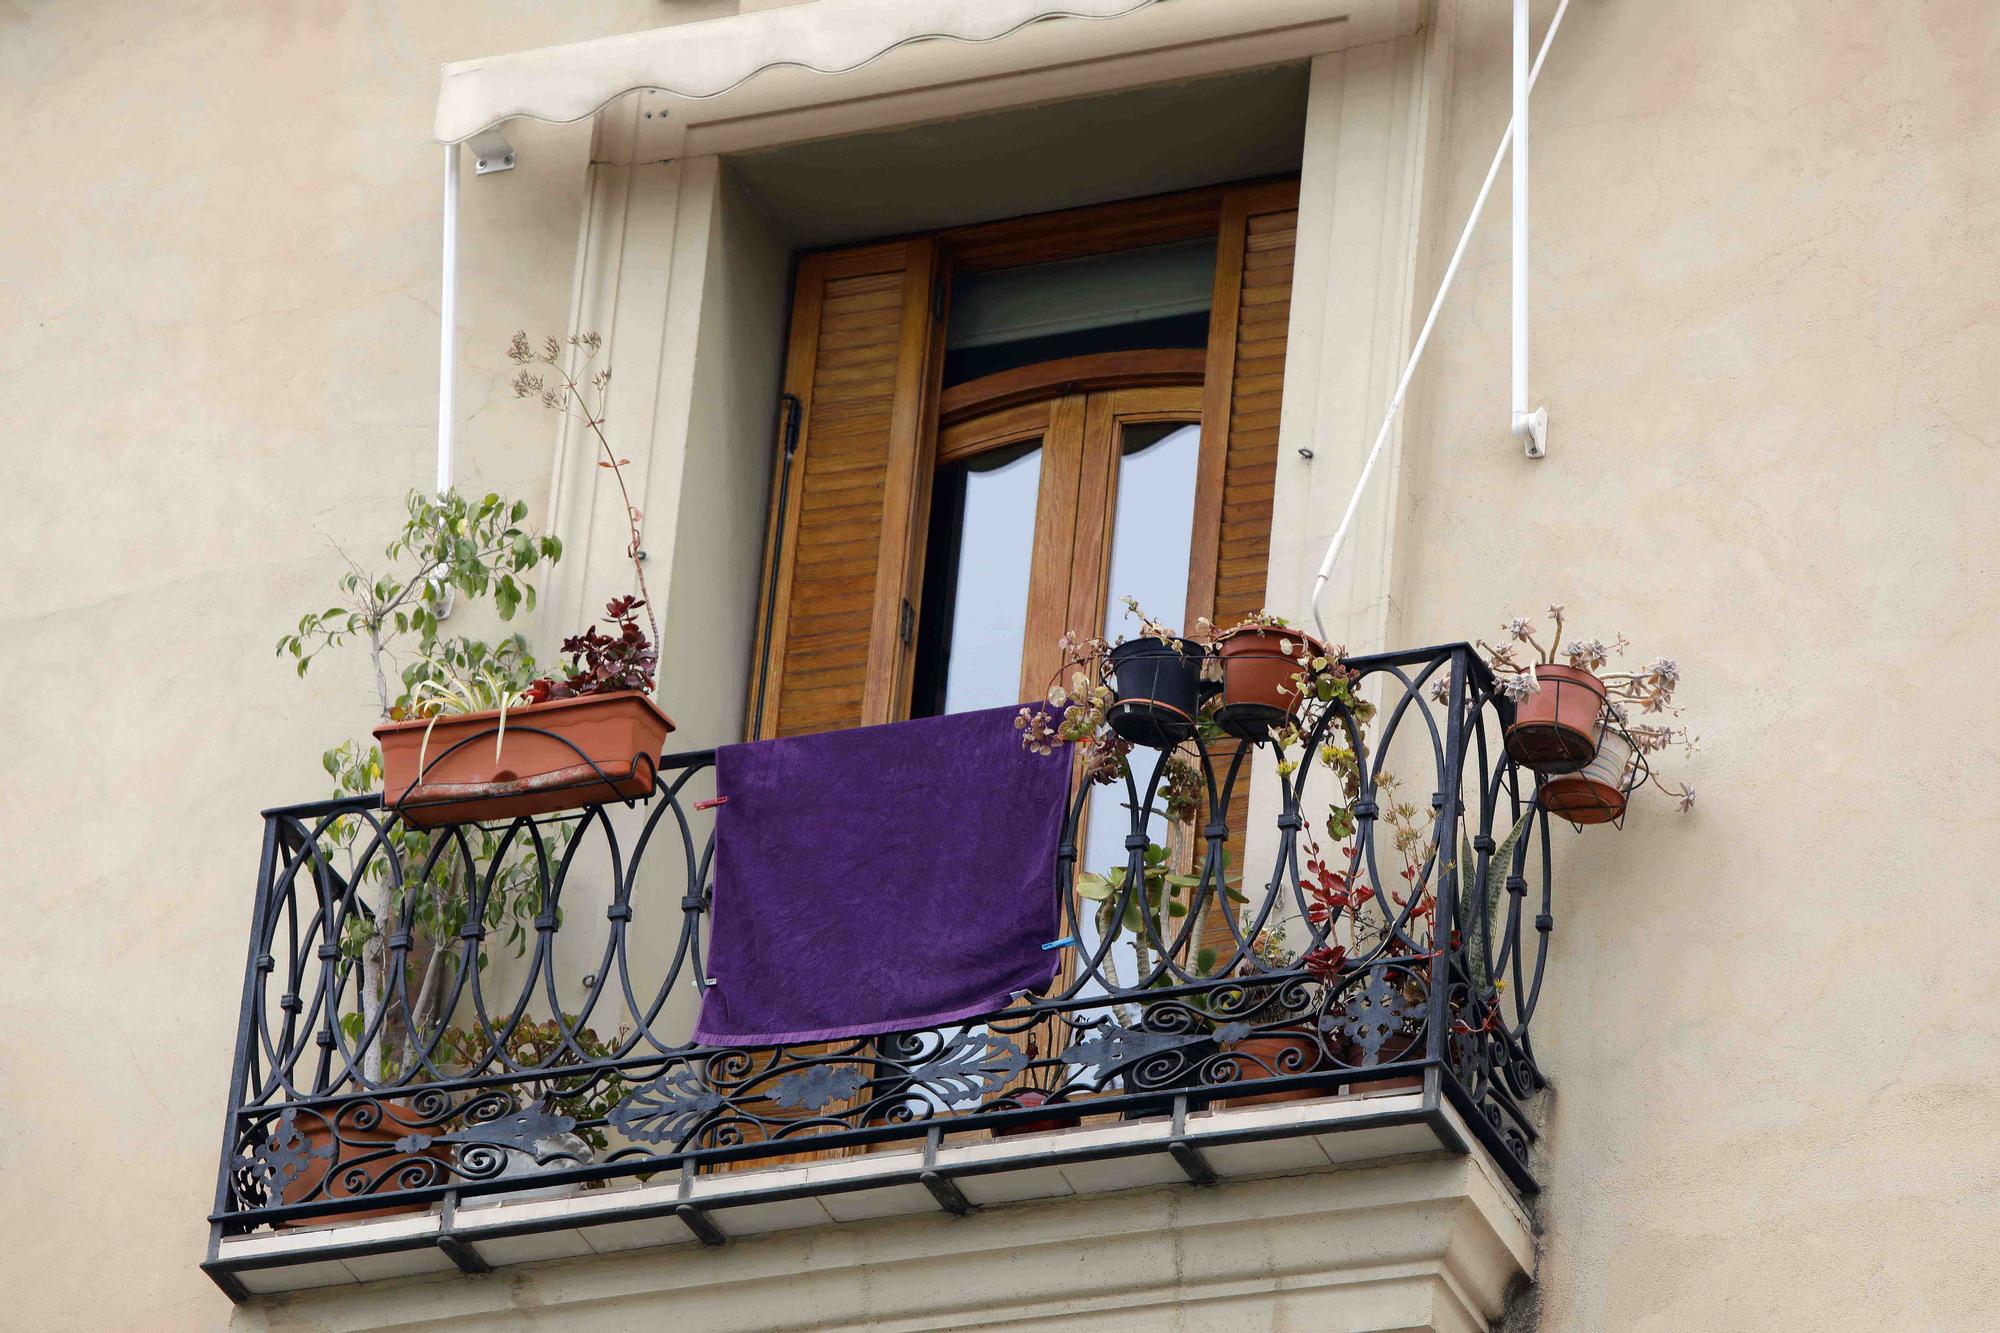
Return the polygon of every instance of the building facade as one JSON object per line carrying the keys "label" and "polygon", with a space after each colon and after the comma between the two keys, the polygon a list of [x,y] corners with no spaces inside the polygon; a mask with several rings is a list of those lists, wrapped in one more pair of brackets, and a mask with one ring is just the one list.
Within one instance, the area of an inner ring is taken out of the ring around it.
{"label": "building facade", "polygon": [[[588,5],[329,2],[294,6],[30,4],[0,17],[13,152],[1,167],[11,489],[3,644],[22,702],[5,717],[9,1033],[0,1046],[8,1324],[31,1329],[502,1327],[1248,1329],[1990,1328],[2000,1316],[1990,1245],[2000,1062],[1983,872],[1993,848],[1985,691],[1945,707],[2000,638],[1991,571],[2000,407],[2000,11],[1978,0],[1534,3],[1526,407],[1547,406],[1546,455],[1529,458],[1513,415],[1507,133],[1515,40],[1506,0],[636,0]],[[1202,742],[1216,786],[1155,821],[1102,793],[1063,830],[1061,960],[1045,997],[966,1022],[779,1043],[688,1043],[705,975],[714,748],[1020,703],[1068,672],[1056,635],[1126,632],[1124,595],[1187,631],[1268,610],[1343,647],[1360,678],[1314,717],[1303,780],[1255,728]],[[532,612],[503,625],[491,593],[458,595],[442,633],[525,637],[542,659],[632,584],[632,493],[671,737],[666,793],[565,826],[556,854],[383,832],[372,878],[331,865],[385,827],[371,795],[329,806],[328,746],[367,741],[382,700],[365,651],[271,652],[396,533],[440,469],[439,347],[452,484],[523,501],[522,530],[561,539]],[[1574,825],[1502,739],[1524,705],[1478,647],[1549,606],[1627,654],[1700,741],[1646,756],[1692,810],[1642,786],[1621,823]],[[1107,918],[1074,882],[1157,842],[1179,885]],[[558,415],[515,393],[514,331],[543,387],[615,365],[604,394]],[[450,337],[441,341],[441,141],[456,147]],[[1363,885],[1382,926],[1329,928],[1322,896]],[[457,885],[457,916],[397,887],[437,874]],[[516,1044],[521,1021],[553,1023],[555,1056]],[[1304,836],[1359,850],[1309,870]]]}

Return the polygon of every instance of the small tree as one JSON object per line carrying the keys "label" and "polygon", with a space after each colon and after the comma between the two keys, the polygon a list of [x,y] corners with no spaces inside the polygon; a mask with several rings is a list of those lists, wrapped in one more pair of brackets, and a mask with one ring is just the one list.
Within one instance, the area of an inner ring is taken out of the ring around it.
{"label": "small tree", "polygon": [[[527,504],[491,494],[475,501],[451,491],[437,497],[411,491],[402,530],[385,548],[380,570],[367,570],[342,551],[348,570],[337,580],[342,603],[307,613],[276,645],[279,656],[290,655],[301,678],[326,650],[362,645],[369,654],[380,713],[385,721],[413,715],[437,686],[476,680],[492,688],[521,691],[538,675],[533,655],[519,634],[494,643],[440,631],[452,598],[489,599],[503,622],[536,604],[528,573],[561,557],[561,542],[523,529]],[[471,866],[428,833],[395,824],[378,847],[359,816],[347,816],[332,824],[326,837],[344,853],[349,880],[367,883],[360,910],[342,927],[340,980],[357,979],[356,1003],[337,1020],[351,1042],[376,1029],[362,1056],[361,1076],[374,1083],[401,1073],[413,1044],[424,1053],[436,1045],[447,1016],[438,1012],[447,979],[467,943],[458,936],[470,913],[479,870],[501,856],[499,836],[475,827],[462,831],[470,838]],[[541,910],[543,865],[530,840],[518,841],[494,875],[482,915],[488,928],[509,928],[508,943],[518,954],[526,945],[525,925]],[[383,778],[380,747],[349,741],[325,751],[323,763],[341,796],[377,791]],[[401,1015],[391,1008],[388,925],[408,916],[416,944],[409,956],[419,969],[414,989],[405,977]],[[406,871],[399,888],[386,863],[392,855]]]}

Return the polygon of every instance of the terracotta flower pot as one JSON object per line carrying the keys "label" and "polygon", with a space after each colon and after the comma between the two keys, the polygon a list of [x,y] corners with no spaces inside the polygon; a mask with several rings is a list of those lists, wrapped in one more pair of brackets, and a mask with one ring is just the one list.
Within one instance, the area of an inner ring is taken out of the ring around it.
{"label": "terracotta flower pot", "polygon": [[1516,762],[1539,773],[1570,773],[1586,767],[1596,755],[1607,691],[1595,674],[1565,665],[1541,665],[1534,670],[1541,687],[1516,703],[1515,720],[1506,733],[1506,750]]}
{"label": "terracotta flower pot", "polygon": [[[1323,1063],[1323,1051],[1314,1037],[1303,1034],[1270,1034],[1249,1037],[1226,1048],[1236,1058],[1238,1080],[1251,1080],[1315,1072]],[[1224,1109],[1318,1099],[1334,1094],[1335,1087],[1328,1086],[1316,1088],[1292,1088],[1225,1098],[1217,1104]]]}
{"label": "terracotta flower pot", "polygon": [[1594,758],[1578,772],[1547,778],[1541,785],[1539,798],[1545,810],[1577,825],[1593,825],[1616,821],[1625,813],[1635,756],[1631,745],[1616,730],[1607,728]]}
{"label": "terracotta flower pot", "polygon": [[[448,1177],[449,1147],[435,1144],[407,1154],[391,1150],[397,1141],[413,1134],[434,1135],[443,1131],[436,1125],[426,1125],[407,1102],[385,1099],[372,1104],[381,1114],[371,1117],[370,1103],[351,1103],[331,1112],[338,1125],[338,1136],[322,1114],[300,1111],[293,1122],[305,1145],[306,1165],[301,1174],[283,1185],[281,1202],[286,1205],[362,1197],[371,1193],[443,1183]],[[299,1228],[424,1212],[429,1203],[401,1203],[370,1209],[306,1215],[281,1222],[282,1227]],[[350,1172],[359,1172],[364,1179],[354,1183],[347,1179]]]}
{"label": "terracotta flower pot", "polygon": [[[1390,1033],[1372,1062],[1364,1065],[1364,1053],[1358,1043],[1350,1043],[1344,1055],[1346,1063],[1359,1068],[1372,1068],[1423,1057],[1424,1033]],[[1406,1091],[1423,1087],[1423,1078],[1421,1073],[1386,1079],[1346,1084],[1350,1092],[1366,1094]]]}
{"label": "terracotta flower pot", "polygon": [[[1215,713],[1216,722],[1233,735],[1258,740],[1296,711],[1300,701],[1294,687],[1294,677],[1301,671],[1295,657],[1303,647],[1320,656],[1325,649],[1310,637],[1287,629],[1251,625],[1227,632],[1217,639],[1215,650],[1222,667],[1222,696]],[[1281,650],[1282,642],[1290,642],[1294,651],[1290,655]]]}
{"label": "terracotta flower pot", "polygon": [[662,744],[675,725],[645,694],[620,691],[509,709],[502,738],[497,710],[464,714],[389,723],[374,730],[383,754],[385,804],[415,827],[506,819],[573,808],[592,802],[644,798],[652,793]]}
{"label": "terracotta flower pot", "polygon": [[[995,1125],[990,1132],[996,1138],[1001,1138],[1053,1132],[1067,1128],[1075,1123],[1083,1108],[1078,1107],[1070,1114],[1031,1118],[1005,1125]],[[1052,1104],[1048,1093],[1042,1090],[1030,1088],[1010,1092],[1005,1096],[1023,1110]]]}
{"label": "terracotta flower pot", "polygon": [[1192,737],[1203,688],[1201,669],[1207,654],[1201,645],[1181,640],[1178,644],[1144,636],[1114,647],[1106,658],[1116,700],[1107,712],[1107,721],[1114,732],[1132,744],[1153,748],[1168,748]]}

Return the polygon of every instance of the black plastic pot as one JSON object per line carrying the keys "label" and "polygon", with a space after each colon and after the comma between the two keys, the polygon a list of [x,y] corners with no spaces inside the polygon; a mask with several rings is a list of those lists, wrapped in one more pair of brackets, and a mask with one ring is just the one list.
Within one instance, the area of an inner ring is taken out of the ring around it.
{"label": "black plastic pot", "polygon": [[1109,651],[1107,663],[1116,700],[1107,713],[1107,721],[1116,734],[1137,746],[1166,749],[1192,738],[1203,690],[1202,667],[1208,655],[1203,645],[1184,641],[1177,644],[1146,636],[1121,644]]}

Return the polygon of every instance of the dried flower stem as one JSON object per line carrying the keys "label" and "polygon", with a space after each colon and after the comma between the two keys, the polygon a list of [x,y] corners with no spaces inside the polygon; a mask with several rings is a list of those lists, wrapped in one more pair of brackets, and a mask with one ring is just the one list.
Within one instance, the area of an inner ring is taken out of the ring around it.
{"label": "dried flower stem", "polygon": [[[585,406],[585,423],[597,440],[606,462],[617,483],[628,519],[629,541],[626,553],[633,565],[639,593],[645,604],[653,642],[660,644],[660,634],[643,566],[641,512],[633,505],[623,473],[626,461],[617,457],[601,427],[604,419],[601,409],[594,415]],[[565,373],[565,384],[580,406],[585,403],[574,379]]]}
{"label": "dried flower stem", "polygon": [[[643,563],[641,511],[633,504],[622,469],[631,461],[617,456],[603,429],[611,371],[608,367],[599,370],[590,381],[599,394],[595,411],[586,399],[575,376],[562,364],[563,344],[551,337],[545,339],[539,352],[530,346],[524,331],[517,331],[510,344],[508,357],[520,365],[537,360],[549,366],[561,380],[561,393],[547,388],[542,377],[523,370],[512,383],[518,397],[540,396],[545,407],[569,415],[571,399],[604,454],[598,465],[611,471],[618,485],[628,524],[629,539],[626,554],[633,566],[639,594],[645,607],[654,645],[662,643]],[[602,336],[594,332],[569,336],[567,345],[580,351],[586,364],[602,346]]]}

